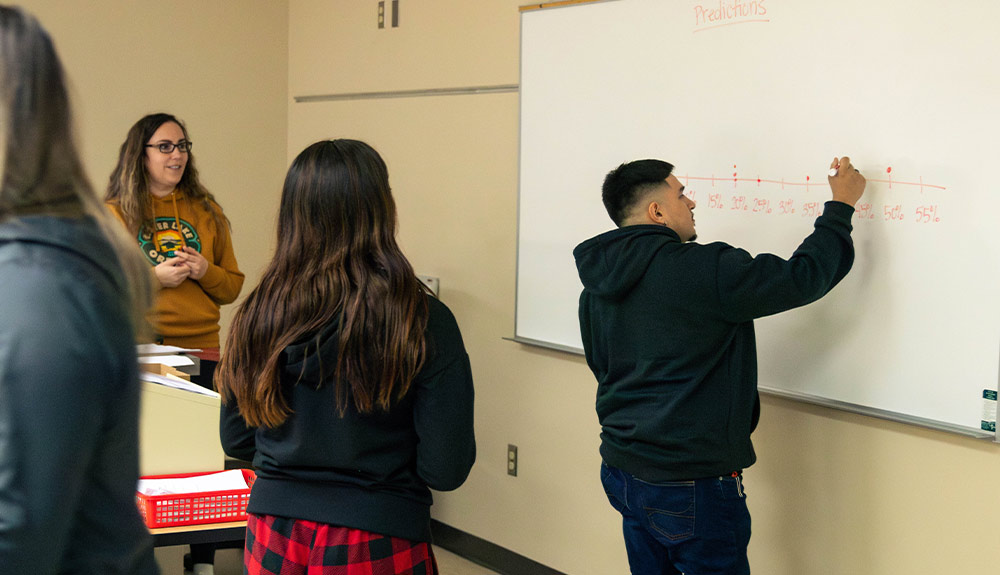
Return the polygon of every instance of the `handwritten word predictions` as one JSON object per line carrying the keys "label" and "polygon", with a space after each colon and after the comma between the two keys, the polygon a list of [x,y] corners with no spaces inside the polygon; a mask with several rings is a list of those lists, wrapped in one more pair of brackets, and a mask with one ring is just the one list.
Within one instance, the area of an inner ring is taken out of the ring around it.
{"label": "handwritten word predictions", "polygon": [[[759,177],[741,177],[734,164],[731,175],[706,177],[686,175],[678,176],[685,182],[685,195],[698,202],[699,208],[735,212],[755,217],[786,217],[815,218],[821,215],[827,198],[815,199],[816,193],[830,191],[826,176],[818,180],[809,175],[801,179],[767,179]],[[939,224],[944,214],[937,194],[924,193],[947,190],[944,186],[925,183],[922,177],[913,182],[892,177],[892,167],[888,167],[883,178],[868,178],[868,191],[855,206],[855,221],[859,223],[877,221],[892,223],[907,222],[922,225]],[[894,200],[876,204],[868,200],[873,184],[883,185],[892,190],[914,192],[905,196],[906,200]],[[691,182],[705,182],[700,190],[692,189]]]}
{"label": "handwritten word predictions", "polygon": [[716,0],[718,1],[694,5],[693,10],[695,21],[694,33],[713,28],[738,24],[768,22],[769,20],[763,17],[767,15],[766,0]]}

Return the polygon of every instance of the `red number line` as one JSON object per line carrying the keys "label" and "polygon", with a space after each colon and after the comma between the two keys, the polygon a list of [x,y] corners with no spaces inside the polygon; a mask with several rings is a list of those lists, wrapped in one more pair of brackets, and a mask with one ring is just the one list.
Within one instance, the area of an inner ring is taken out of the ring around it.
{"label": "red number line", "polygon": [[[811,178],[801,182],[789,181],[784,179],[778,180],[759,178],[742,178],[720,177],[713,176],[709,177],[703,177],[684,175],[685,184],[690,181],[699,181],[710,182],[714,188],[716,182],[737,182],[764,183],[780,185],[784,188],[784,186],[792,186],[809,188],[817,186],[825,185],[825,181],[821,182],[817,181],[811,181]],[[919,187],[922,191],[927,188],[938,190],[946,190],[946,187],[924,183],[921,176],[919,182],[907,182],[895,180],[881,179],[868,179],[868,183],[885,183],[895,186],[910,186]]]}
{"label": "red number line", "polygon": [[943,186],[934,185],[923,183],[921,175],[919,182],[904,182],[896,180],[868,179],[867,182],[888,183],[895,186],[903,185],[920,187],[922,192],[924,188],[929,188],[939,190],[946,190],[947,188]]}

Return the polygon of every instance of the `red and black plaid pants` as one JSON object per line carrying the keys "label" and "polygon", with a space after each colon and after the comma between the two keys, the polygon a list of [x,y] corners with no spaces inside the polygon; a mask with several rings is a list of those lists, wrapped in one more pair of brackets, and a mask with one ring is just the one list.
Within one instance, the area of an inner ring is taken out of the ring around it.
{"label": "red and black plaid pants", "polygon": [[274,516],[248,514],[246,542],[244,557],[245,573],[249,575],[437,575],[438,571],[430,543],[416,542],[355,529]]}

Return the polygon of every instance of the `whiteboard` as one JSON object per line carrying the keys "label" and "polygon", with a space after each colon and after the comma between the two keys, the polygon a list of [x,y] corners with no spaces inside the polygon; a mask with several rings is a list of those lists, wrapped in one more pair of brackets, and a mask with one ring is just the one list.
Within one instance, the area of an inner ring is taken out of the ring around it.
{"label": "whiteboard", "polygon": [[870,182],[854,217],[857,260],[849,276],[825,298],[809,306],[757,321],[760,387],[967,429],[980,429],[984,390],[997,390],[1000,355],[1000,242],[995,221],[1000,214],[998,115],[1000,42],[995,31],[1000,5],[993,0],[960,0],[950,3],[843,0],[834,4],[813,0],[614,0],[522,12],[519,206],[515,338],[572,350],[582,349],[577,316],[580,285],[571,251],[579,242],[614,227],[599,198],[604,175],[622,162],[642,158],[666,159],[697,203],[695,214],[700,242],[723,241],[752,251],[789,256],[807,234],[830,194],[825,175],[832,157],[849,154]]}

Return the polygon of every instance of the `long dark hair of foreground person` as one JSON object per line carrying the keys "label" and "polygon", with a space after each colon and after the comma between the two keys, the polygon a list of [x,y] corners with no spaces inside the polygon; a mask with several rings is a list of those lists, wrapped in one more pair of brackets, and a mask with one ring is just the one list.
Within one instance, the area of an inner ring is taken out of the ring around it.
{"label": "long dark hair of foreground person", "polygon": [[152,298],[148,266],[136,252],[133,241],[122,232],[118,223],[102,208],[84,171],[74,136],[71,108],[63,69],[50,36],[33,16],[16,7],[0,6],[0,148],[0,222],[21,216],[42,215],[72,218],[91,218],[102,236],[109,242],[114,253],[106,256],[117,258],[127,281],[129,316],[137,335],[147,331],[145,316]]}
{"label": "long dark hair of foreground person", "polygon": [[386,410],[407,392],[424,359],[428,311],[424,289],[396,242],[396,208],[389,188],[387,166],[376,151],[363,142],[352,140],[319,141],[298,154],[285,179],[280,207],[275,254],[258,285],[235,313],[215,380],[224,401],[236,400],[240,413],[250,426],[275,428],[283,423],[291,412],[281,390],[282,353],[288,345],[318,338],[324,327],[336,323],[339,353],[336,365],[331,366],[338,412],[342,415],[350,404],[361,413]]}

